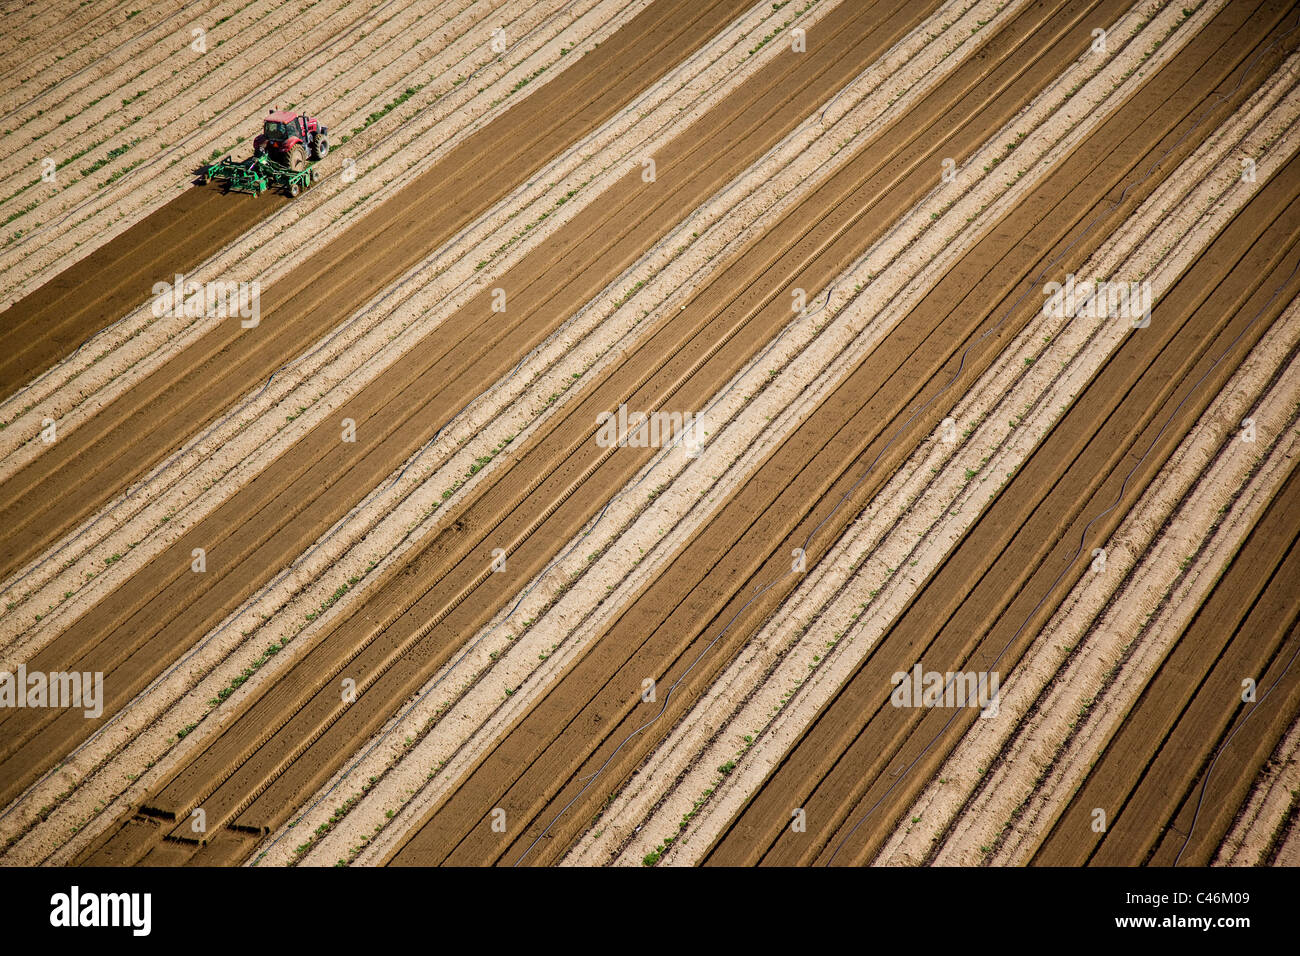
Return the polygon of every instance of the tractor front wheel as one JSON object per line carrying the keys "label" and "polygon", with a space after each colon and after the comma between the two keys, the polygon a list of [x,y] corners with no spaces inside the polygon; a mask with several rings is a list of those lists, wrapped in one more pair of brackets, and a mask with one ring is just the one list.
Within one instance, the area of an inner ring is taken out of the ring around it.
{"label": "tractor front wheel", "polygon": [[302,171],[306,166],[306,153],[304,149],[301,145],[295,145],[288,153],[286,159],[286,163],[293,171]]}
{"label": "tractor front wheel", "polygon": [[328,141],[326,137],[320,136],[315,141],[314,155],[312,159],[317,160],[324,159],[328,153],[329,149]]}

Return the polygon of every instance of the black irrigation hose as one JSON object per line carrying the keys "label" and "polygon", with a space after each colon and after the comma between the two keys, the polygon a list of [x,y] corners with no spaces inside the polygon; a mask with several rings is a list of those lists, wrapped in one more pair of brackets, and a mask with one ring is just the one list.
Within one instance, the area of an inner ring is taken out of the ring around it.
{"label": "black irrigation hose", "polygon": [[1275,689],[1290,670],[1300,652],[1299,646],[1288,660],[1281,673],[1256,702],[1218,748],[1202,780],[1193,819],[1182,845],[1172,865],[1177,866],[1192,837],[1204,801],[1209,779],[1221,755],[1249,719]]}

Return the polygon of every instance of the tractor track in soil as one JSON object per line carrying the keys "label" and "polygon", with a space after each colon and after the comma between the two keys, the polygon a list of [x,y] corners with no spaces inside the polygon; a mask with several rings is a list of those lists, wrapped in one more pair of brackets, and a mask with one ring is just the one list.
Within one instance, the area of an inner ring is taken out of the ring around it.
{"label": "tractor track in soil", "polygon": [[[682,0],[665,0],[638,15],[611,38],[511,110],[459,143],[444,160],[341,234],[333,243],[277,281],[262,299],[262,322],[256,330],[243,330],[237,321],[226,320],[0,484],[0,519],[9,530],[0,550],[0,577],[7,577],[220,414],[235,396],[244,394],[350,313],[486,209],[563,148],[603,122],[638,91],[693,52],[746,6],[733,0],[691,5]],[[463,319],[460,326],[445,329],[453,342],[467,334],[473,323]],[[540,121],[568,100],[561,123]]]}
{"label": "tractor track in soil", "polygon": [[[960,713],[931,749],[953,710],[890,707],[891,675],[921,662],[927,671],[987,670],[1022,621],[1031,621],[996,667],[1001,674],[1012,670],[1035,630],[1087,567],[1078,563],[1039,607],[1035,604],[1075,549],[1086,522],[1115,499],[1127,471],[1142,455],[1180,400],[1191,396],[1126,490],[1124,503],[1089,531],[1088,548],[1104,541],[1252,346],[1287,302],[1280,297],[1197,392],[1192,386],[1291,273],[1300,254],[1300,159],[1293,158],[1197,259],[1154,309],[1150,328],[1130,336],[1029,461],[1015,475],[973,529],[875,647],[853,677],[804,732],[780,766],[711,849],[708,863],[860,862],[873,856],[897,819],[975,717],[976,711]],[[810,824],[807,834],[781,833],[793,807],[804,807]],[[1261,238],[1255,226],[1260,218],[1272,222]]]}
{"label": "tractor track in soil", "polygon": [[[741,493],[695,539],[528,715],[524,716],[391,857],[397,863],[518,861],[543,828],[649,714],[636,708],[642,678],[652,675],[664,687],[685,671],[720,626],[746,605],[751,582],[776,578],[784,555],[806,539],[888,433],[882,424],[902,421],[915,399],[937,388],[935,374],[954,360],[990,312],[981,307],[954,318],[959,302],[1005,302],[1039,259],[1032,251],[1063,243],[1071,225],[1084,221],[1084,212],[1117,193],[1130,174],[1163,150],[1140,148],[1157,137],[1166,146],[1194,121],[1190,114],[1211,87],[1245,62],[1270,23],[1278,33],[1282,5],[1267,5],[1255,30],[1240,30],[1252,10],[1228,9],[1144,84],[1094,138],[1109,150],[1098,160],[1091,150],[1076,150],[1018,210],[1033,209],[1031,235],[1016,246],[1019,235],[1004,219],[956,266],[889,340],[891,357],[876,351],[762,467]],[[672,710],[700,691],[743,641],[744,627],[734,627],[722,639],[726,642],[693,670]],[[594,807],[591,793],[550,831],[554,838],[533,850],[528,862],[544,862],[559,855]],[[615,788],[632,769],[645,744],[633,742],[612,759],[599,792]],[[757,620],[785,595],[778,584],[744,613],[745,623]],[[507,810],[507,835],[489,832],[488,813],[494,807]],[[847,462],[846,470],[828,474],[809,464],[821,448],[826,462]],[[1132,209],[1156,183],[1149,181],[1126,196],[1123,206]],[[963,375],[977,375],[992,357],[986,348]],[[929,336],[945,344],[900,358]],[[994,279],[988,263],[1001,257],[993,249],[1009,256]],[[1088,250],[1075,248],[1059,268],[1066,270]],[[896,379],[915,384],[906,396],[890,387]],[[1172,164],[1199,143],[1192,140],[1174,151]],[[859,486],[853,501],[865,500],[876,485]],[[1070,194],[1081,179],[1090,190],[1085,198]],[[1207,59],[1213,64],[1210,81],[1197,73]],[[830,526],[823,540],[835,540],[839,523]],[[714,568],[701,582],[698,568]]]}
{"label": "tractor track in soil", "polygon": [[[585,398],[576,410],[564,417],[566,432],[548,434],[546,448],[559,446],[561,453],[540,451],[544,461],[536,467],[512,467],[502,487],[493,487],[487,500],[485,525],[505,537],[521,532],[521,542],[527,539],[535,554],[521,556],[517,551],[510,561],[511,579],[517,579],[520,568],[545,561],[546,555],[536,557],[537,550],[552,550],[556,543],[550,535],[532,536],[537,528],[527,528],[536,513],[543,512],[547,516],[571,496],[566,490],[574,475],[590,471],[608,455],[598,454],[594,464],[573,453],[590,449],[596,411],[613,403],[650,377],[639,366],[646,363],[659,372],[659,388],[668,383],[670,396],[683,378],[682,365],[698,364],[710,355],[714,339],[700,334],[702,325],[708,328],[712,313],[703,319],[693,312],[674,317],[674,324],[640,346],[636,358],[620,363],[620,376],[608,378],[600,393]],[[825,44],[857,45],[856,57],[825,57],[836,64],[826,76],[824,70],[818,72],[819,82],[799,92],[798,98],[790,98],[787,82],[783,81],[778,70],[770,71],[760,87],[755,95],[730,97],[721,113],[743,118],[751,114],[758,117],[763,125],[761,143],[757,136],[750,136],[741,161],[730,160],[728,173],[737,172],[766,147],[806,118],[809,112],[840,88],[868,62],[887,49],[917,21],[923,18],[925,12],[913,9],[903,13],[897,9],[893,17],[880,17],[873,31],[860,30],[859,25],[870,21],[872,12],[845,8],[838,19],[829,14],[819,34]],[[483,567],[476,554],[468,554],[464,542],[454,542],[458,534],[445,534],[432,543],[439,548],[433,553],[444,561],[459,565],[458,575],[436,592],[432,592],[428,599],[443,601],[461,585],[453,582],[472,582]],[[407,613],[414,602],[406,593],[415,570],[408,567],[407,572],[397,578],[387,597],[372,599],[367,605],[365,629],[372,636],[377,627],[371,622],[378,617],[414,617],[414,613]],[[700,398],[706,398],[711,388],[721,384],[748,355],[751,345],[736,340],[733,327],[731,336],[722,336],[731,342],[731,352],[723,357],[729,364],[708,377],[713,386],[695,386]],[[341,647],[345,659],[358,651],[358,638],[346,633],[322,652],[320,656],[338,655]],[[701,141],[687,133],[675,140],[681,149],[710,151],[707,136]],[[760,249],[748,267],[759,275],[769,266],[774,253]],[[695,187],[698,199],[709,194],[730,177],[711,175],[708,181]],[[601,481],[606,493],[611,493],[626,477],[626,468],[611,469],[605,473],[616,476]],[[676,346],[693,340],[692,351],[675,357],[676,365],[665,369],[665,356],[675,356]],[[665,201],[654,193],[633,185],[633,196],[640,194],[644,202],[660,205]],[[528,496],[530,489],[542,503],[523,512],[514,505]],[[474,513],[465,518],[463,511],[444,520],[456,527],[467,527]],[[701,125],[720,129],[726,142],[727,124],[711,118]],[[464,606],[464,612],[482,616],[484,609],[482,602]],[[844,223],[821,223],[821,230],[844,232]],[[342,666],[337,660],[324,666],[316,660],[310,660],[301,667],[312,668]],[[514,530],[502,532],[499,526],[505,514],[510,514]],[[806,231],[818,225],[820,216],[814,215],[799,228]],[[498,592],[487,597],[489,615],[501,597]],[[407,666],[401,676],[405,682],[421,672]],[[782,322],[788,315],[788,309],[781,303],[775,313]],[[401,698],[375,694],[373,701],[381,703]],[[555,522],[574,520],[572,507]],[[459,633],[465,629],[444,623],[444,631]],[[420,578],[427,579],[435,573],[431,570],[420,568]],[[661,169],[675,168],[667,158],[659,160]],[[809,241],[815,246],[827,241],[815,235]],[[629,213],[615,217],[619,219],[644,219]],[[380,645],[374,649],[381,662],[385,658]],[[284,717],[275,721],[277,726],[294,711],[288,707]],[[506,278],[500,283],[509,289],[516,286]],[[553,248],[547,248],[548,260],[556,255]],[[372,716],[382,720],[383,711],[375,711]],[[785,100],[777,98],[783,89],[788,93]],[[575,300],[580,301],[591,293],[589,289]],[[610,269],[596,270],[597,274],[608,275]],[[305,686],[315,691],[314,682],[309,680]],[[585,513],[576,519],[580,525],[587,517]],[[611,217],[604,209],[601,214],[605,220]],[[574,264],[573,271],[582,271],[580,265]],[[483,311],[487,310],[487,300],[484,296]],[[442,654],[455,648],[443,647]],[[357,707],[358,718],[364,708]],[[381,610],[373,611],[378,602]],[[452,539],[451,550],[446,539]],[[760,298],[755,292],[751,300]],[[738,347],[742,355],[736,357]],[[732,323],[723,323],[725,329]]]}

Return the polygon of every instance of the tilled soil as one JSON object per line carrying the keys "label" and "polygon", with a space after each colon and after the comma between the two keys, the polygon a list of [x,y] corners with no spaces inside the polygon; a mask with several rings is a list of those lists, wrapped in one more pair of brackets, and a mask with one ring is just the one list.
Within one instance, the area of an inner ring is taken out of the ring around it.
{"label": "tilled soil", "polygon": [[[791,441],[775,456],[744,490],[625,614],[607,636],[476,770],[454,795],[394,857],[397,862],[473,861],[473,846],[482,846],[491,858],[513,863],[551,822],[547,810],[556,813],[584,788],[584,780],[604,764],[634,730],[649,718],[648,708],[638,706],[637,688],[643,676],[655,675],[662,686],[690,666],[717,634],[734,650],[744,639],[743,625],[780,601],[780,584],[766,591],[751,605],[753,588],[778,575],[769,562],[766,575],[752,572],[762,556],[770,554],[778,561],[808,539],[810,530],[823,521],[842,493],[818,491],[831,481],[815,464],[818,449],[834,431],[816,420],[832,413],[833,403],[827,402],[801,430],[814,445],[805,448]],[[1236,50],[1221,41],[1239,27],[1250,11],[1229,10],[1220,19],[1219,31],[1209,30],[1138,93],[1149,106],[1144,109],[1131,102],[1105,129],[1098,142],[1119,142],[1120,147],[1109,151],[1082,150],[1061,166],[1025,207],[1043,210],[1037,229],[1044,238],[1022,242],[1010,251],[1028,265],[1027,248],[1053,249],[1052,230],[1060,236],[1095,210],[1080,202],[1081,185],[1094,190],[1098,206],[1126,173],[1142,168],[1167,150],[1193,122],[1190,114],[1200,102],[1200,87],[1189,82],[1194,73],[1203,83],[1206,59],[1226,75],[1242,65],[1261,42],[1256,35],[1242,35]],[[839,413],[847,425],[839,441],[861,442],[873,431],[865,423],[888,421],[890,416],[870,407],[884,395],[893,395],[887,370],[864,365],[840,392],[847,410]],[[640,744],[634,741],[622,748],[603,772],[614,780],[602,780],[602,789],[591,788],[547,831],[547,841],[531,850],[543,861],[565,843],[563,836],[582,822],[623,772],[633,768]],[[981,285],[999,286],[1016,273],[1004,262],[999,270],[989,266],[998,260],[978,247],[935,290],[954,289],[956,302],[970,292],[974,301],[997,301],[1010,293],[979,295]],[[506,809],[507,820],[519,820],[523,834],[512,841],[497,839],[485,822],[494,807]],[[789,522],[802,509],[795,502],[818,501],[823,512],[810,514],[803,525],[783,534],[758,521]],[[709,670],[728,658],[728,648],[718,646],[690,674],[700,687],[708,680]],[[889,673],[903,669],[898,656],[885,654],[878,660],[888,660],[888,672],[871,684],[886,699],[891,688]],[[958,310],[935,303],[916,313],[932,322],[935,315],[971,321]],[[767,814],[775,833],[788,825],[792,808],[807,805],[798,801]],[[927,634],[950,613],[935,608],[916,618]],[[969,592],[967,583],[954,583],[936,592],[948,603]],[[827,762],[835,750],[821,740],[807,749],[811,758]],[[734,839],[750,854],[761,853],[762,840],[747,833]],[[900,339],[896,334],[887,353],[871,356],[877,363],[898,362]],[[870,764],[860,760],[840,764],[860,784]],[[1047,215],[1054,193],[1073,202],[1065,215]],[[841,734],[857,724],[840,716],[814,726],[829,726]],[[1156,182],[1149,179],[1140,189],[1130,190],[1124,202],[1137,202]],[[932,372],[908,375],[909,380],[929,383],[946,379]],[[855,715],[864,712],[861,697],[841,695]],[[805,768],[802,773],[791,770],[796,780],[817,780],[821,771]],[[979,528],[1016,529],[1019,523],[986,521]],[[863,754],[881,755],[881,741],[865,742]],[[720,592],[705,585],[710,578],[734,582]],[[825,455],[824,461],[847,462],[855,457],[844,452]],[[981,244],[995,248],[994,239],[1011,244],[997,229]],[[744,826],[750,814],[759,814],[759,796],[736,825]],[[812,487],[804,488],[791,476],[798,474],[799,462]],[[1047,539],[1041,532],[1023,537],[1041,549]],[[768,509],[746,499],[752,495],[770,495]],[[1058,453],[1040,459],[1058,470],[1063,459]],[[987,560],[989,549],[971,544],[969,552]],[[582,686],[600,689],[589,705]],[[1007,499],[1026,505],[1036,499],[1010,494]],[[991,589],[999,599],[1013,592],[999,586]],[[1178,148],[1185,155],[1196,143],[1186,139]],[[866,496],[874,490],[861,484],[853,494]],[[850,409],[857,410],[861,426],[853,428]],[[699,581],[698,569],[712,566],[714,571]],[[844,793],[836,793],[831,805],[844,806]],[[851,471],[839,480],[845,489],[852,484]],[[858,453],[857,466],[871,460],[871,455]],[[1161,124],[1151,122],[1152,111],[1161,110]],[[538,740],[556,739],[556,743],[543,750]],[[509,746],[516,737],[525,750],[517,752]],[[698,583],[688,588],[684,581],[693,574]],[[908,405],[895,412],[895,421],[902,419]],[[459,807],[479,806],[478,816]],[[690,688],[678,688],[683,698],[690,699]],[[1283,11],[1274,7],[1274,21],[1280,21]],[[765,483],[762,475],[770,467],[772,478]],[[962,341],[950,333],[943,341]],[[897,711],[882,716],[903,719]],[[980,360],[967,358],[967,369]],[[568,739],[576,749],[565,753]],[[668,593],[684,596],[670,602]],[[518,783],[495,782],[493,776]],[[1069,257],[1082,254],[1077,245]],[[1063,518],[1059,512],[1043,520]],[[934,359],[919,350],[914,355]],[[548,790],[555,795],[541,802]],[[917,638],[899,638],[910,644]],[[723,605],[727,593],[735,595]],[[698,635],[692,643],[686,635]],[[884,388],[865,383],[884,383]]]}
{"label": "tilled soil", "polygon": [[[400,865],[557,863],[601,825],[602,812],[768,624],[795,599],[804,571],[822,566],[962,396],[988,388],[1041,308],[1040,286],[1082,268],[1277,71],[1300,42],[1294,8],[1279,0],[1150,9],[1181,30],[1175,48],[1135,59],[1131,90],[1101,107],[1090,134],[1040,168],[1014,205],[982,220],[887,333],[755,460],[744,481],[657,564],[508,721],[393,825],[367,861]],[[539,582],[660,451],[598,441],[600,415],[618,408],[690,414],[711,404],[792,323],[792,295],[813,304],[932,197],[950,169],[965,169],[1073,63],[1097,54],[1095,29],[1130,12],[1125,0],[1023,4],[975,25],[943,79],[845,152],[758,233],[725,247],[679,304],[645,316],[613,357],[575,380],[555,412],[470,470],[488,469],[403,552],[296,645],[291,660],[211,714],[129,809],[114,805],[75,857],[99,865],[248,863],[425,688]],[[1289,128],[1263,147],[1287,151],[1166,288],[1150,313],[1100,364],[844,678],[698,856],[707,865],[866,864],[875,859],[981,715],[976,707],[895,706],[898,673],[1012,673],[1108,541],[1300,290],[1300,165]],[[32,652],[27,670],[102,672],[106,689],[103,717],[39,707],[0,712],[0,804],[11,807],[238,607],[331,530],[452,419],[624,276],[695,210],[756,168],[917,29],[942,35],[970,4],[828,3],[809,24],[807,56],[785,31],[806,8],[774,6],[768,42],[789,44],[655,152],[652,167],[635,164],[523,256],[485,277],[463,306],[246,478],[246,482]],[[256,330],[228,321],[196,340],[0,481],[0,579],[11,579],[281,367],[386,289],[735,20],[744,3],[658,0],[278,278],[264,297]],[[1216,858],[1300,709],[1297,480],[1292,470],[1136,697],[1076,791],[1061,794],[1026,858],[1032,864],[1202,865]],[[193,188],[13,305],[0,335],[0,392],[12,394],[144,299],[155,281],[188,271],[253,228],[278,205]],[[494,681],[495,651],[468,683]],[[694,747],[709,750],[715,727],[697,726]],[[1242,678],[1254,678],[1259,699],[1241,700]],[[1013,158],[1023,133],[983,173]]]}

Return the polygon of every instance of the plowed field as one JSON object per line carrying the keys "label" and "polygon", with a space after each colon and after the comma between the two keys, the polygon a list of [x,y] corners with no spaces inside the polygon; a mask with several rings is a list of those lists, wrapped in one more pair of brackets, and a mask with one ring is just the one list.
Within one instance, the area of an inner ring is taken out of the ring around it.
{"label": "plowed field", "polygon": [[[504,2],[312,4],[300,10],[302,68],[250,64],[286,11],[260,2],[214,7],[206,52],[170,6],[125,18],[68,4],[0,13],[0,74],[5,75],[0,262],[0,672],[0,832],[6,862],[69,865],[1197,865],[1289,860],[1298,791],[1287,789],[1300,711],[1300,478],[1300,125],[1300,8],[1281,0],[1179,4],[1106,0]],[[244,156],[269,105],[317,115],[333,132],[315,184],[300,196],[236,194],[197,175],[217,155]],[[255,316],[161,308],[157,289],[179,278],[255,289]],[[54,55],[20,55],[32,34]]]}

